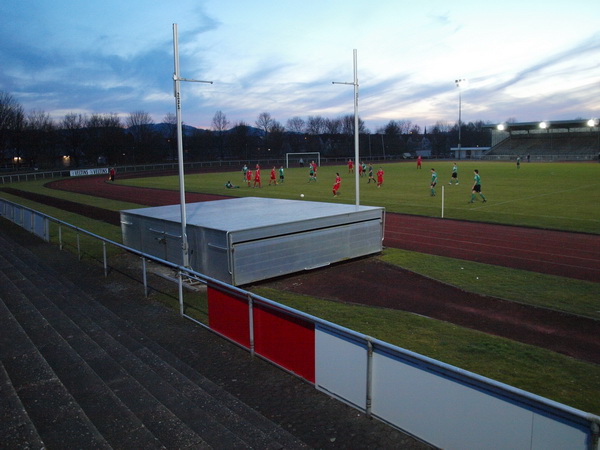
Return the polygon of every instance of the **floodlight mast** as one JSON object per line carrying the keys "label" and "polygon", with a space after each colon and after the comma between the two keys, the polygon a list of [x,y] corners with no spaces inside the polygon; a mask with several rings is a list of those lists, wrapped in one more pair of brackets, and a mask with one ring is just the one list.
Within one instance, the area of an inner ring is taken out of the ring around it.
{"label": "floodlight mast", "polygon": [[467,81],[466,79],[456,79],[455,81],[457,88],[458,86],[459,94],[459,107],[458,130],[458,153],[460,159],[461,151],[461,128],[462,119],[461,121],[462,103],[461,88],[466,85]]}
{"label": "floodlight mast", "polygon": [[176,102],[177,135],[178,155],[179,188],[180,194],[181,221],[182,257],[182,265],[185,267],[190,267],[189,256],[189,248],[187,236],[187,221],[184,178],[183,147],[181,108],[180,87],[180,81],[207,83],[212,84],[212,81],[206,81],[189,79],[180,77],[179,64],[178,39],[177,24],[173,24],[174,61],[174,72],[173,76],[174,86],[174,94]]}
{"label": "floodlight mast", "polygon": [[355,192],[356,206],[360,206],[360,195],[358,170],[359,158],[359,129],[358,106],[358,87],[359,87],[357,75],[357,49],[353,49],[353,66],[354,82],[332,82],[332,84],[337,84],[354,85],[354,136],[355,158],[354,167],[355,165]]}

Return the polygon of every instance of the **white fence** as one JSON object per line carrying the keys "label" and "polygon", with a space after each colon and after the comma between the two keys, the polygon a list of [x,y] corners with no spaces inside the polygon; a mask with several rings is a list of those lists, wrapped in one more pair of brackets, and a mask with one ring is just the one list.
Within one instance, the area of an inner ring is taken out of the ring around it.
{"label": "white fence", "polygon": [[[251,352],[314,384],[317,388],[362,411],[437,447],[451,449],[598,449],[600,417],[564,405],[434,360],[312,316],[165,261],[152,257],[30,209],[0,198],[0,215],[49,241],[49,221],[100,240],[103,244],[119,247],[141,257],[145,293],[147,294],[146,259],[176,268],[179,272],[180,311],[182,315],[238,344]],[[193,278],[208,285],[209,327],[186,314],[181,281],[183,276]],[[105,275],[108,263],[104,250]]]}

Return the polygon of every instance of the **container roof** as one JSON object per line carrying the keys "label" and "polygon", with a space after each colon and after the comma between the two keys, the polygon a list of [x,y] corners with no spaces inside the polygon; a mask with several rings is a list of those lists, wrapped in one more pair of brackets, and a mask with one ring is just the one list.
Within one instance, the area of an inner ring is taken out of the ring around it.
{"label": "container roof", "polygon": [[[238,198],[186,204],[186,224],[226,231],[239,231],[294,222],[307,221],[327,217],[347,215],[358,212],[381,211],[382,207],[348,205],[322,202],[251,197]],[[157,207],[123,210],[122,213],[144,217],[159,219],[170,222],[181,223],[181,213],[180,204]]]}

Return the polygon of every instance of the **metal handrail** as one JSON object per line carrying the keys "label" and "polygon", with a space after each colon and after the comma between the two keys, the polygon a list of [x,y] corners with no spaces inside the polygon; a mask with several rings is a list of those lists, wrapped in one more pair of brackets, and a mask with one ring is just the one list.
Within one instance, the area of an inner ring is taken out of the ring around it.
{"label": "metal handrail", "polygon": [[[78,256],[81,260],[81,251],[79,243],[79,233],[83,234],[103,242],[103,260],[105,276],[108,276],[106,246],[108,244],[138,256],[142,259],[144,278],[144,294],[148,296],[148,289],[146,273],[146,260],[150,260],[178,271],[179,304],[181,316],[193,321],[199,325],[235,343],[235,342],[196,319],[184,313],[182,278],[188,277],[218,288],[241,299],[247,299],[250,308],[256,302],[271,309],[283,312],[293,317],[307,321],[350,339],[364,343],[371,354],[374,350],[399,358],[412,364],[481,390],[548,412],[589,427],[596,439],[596,443],[590,448],[597,448],[597,439],[600,426],[600,417],[488,378],[396,346],[386,342],[287,306],[195,271],[191,269],[126,246],[61,220],[5,199],[0,198],[0,217],[5,215],[5,203],[31,212],[59,225],[59,237],[61,226],[74,230],[78,238]],[[370,401],[368,397],[366,413],[370,415]],[[249,351],[254,355],[252,341]],[[370,387],[366,390],[370,396]]]}

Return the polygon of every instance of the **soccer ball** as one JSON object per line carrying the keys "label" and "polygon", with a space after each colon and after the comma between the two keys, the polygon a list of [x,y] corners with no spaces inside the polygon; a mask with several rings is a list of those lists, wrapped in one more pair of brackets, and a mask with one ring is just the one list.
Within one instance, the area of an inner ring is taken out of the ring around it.
{"label": "soccer ball", "polygon": [[303,198],[304,198],[304,194],[300,194],[300,197]]}

